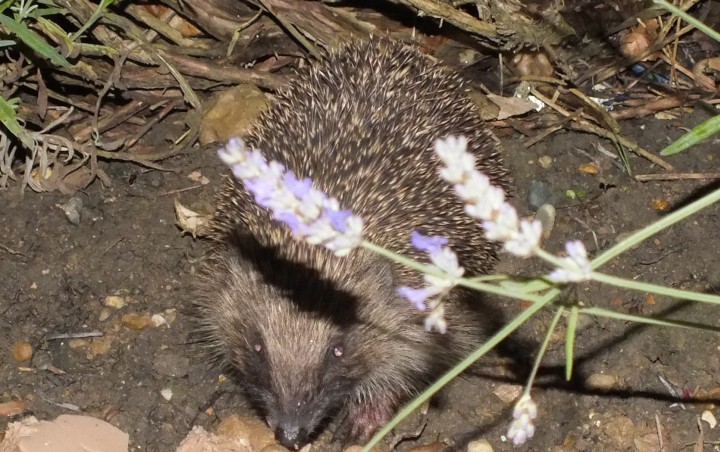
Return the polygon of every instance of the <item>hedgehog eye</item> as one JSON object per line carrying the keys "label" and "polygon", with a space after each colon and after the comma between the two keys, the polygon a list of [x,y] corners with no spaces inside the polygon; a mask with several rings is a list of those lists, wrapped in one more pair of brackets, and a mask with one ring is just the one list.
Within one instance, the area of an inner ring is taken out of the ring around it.
{"label": "hedgehog eye", "polygon": [[332,355],[336,358],[340,358],[343,356],[344,352],[344,350],[342,346],[338,345],[339,346],[334,346],[331,351]]}
{"label": "hedgehog eye", "polygon": [[262,345],[260,343],[256,343],[253,347],[253,348],[257,353],[261,353],[263,349]]}

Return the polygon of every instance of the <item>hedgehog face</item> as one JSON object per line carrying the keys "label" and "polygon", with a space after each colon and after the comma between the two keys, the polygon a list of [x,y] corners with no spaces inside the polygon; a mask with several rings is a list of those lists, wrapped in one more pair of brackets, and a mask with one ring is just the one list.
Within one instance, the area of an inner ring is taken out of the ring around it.
{"label": "hedgehog face", "polygon": [[[283,300],[268,310],[269,314],[251,330],[234,349],[236,356],[235,364],[246,392],[265,416],[279,443],[290,449],[297,449],[305,445],[327,420],[339,410],[353,394],[353,389],[364,373],[362,361],[352,349],[352,335],[342,331],[317,314],[298,311],[291,301]],[[267,299],[258,303],[269,303]]]}
{"label": "hedgehog face", "polygon": [[[384,282],[376,273],[365,268],[340,267],[331,259],[322,260],[322,265],[311,266],[264,253],[262,259],[235,249],[222,257],[223,280],[221,284],[214,283],[214,297],[203,302],[209,335],[219,351],[238,374],[238,381],[275,432],[277,440],[285,447],[297,449],[307,443],[333,415],[357,398],[356,387],[368,374],[368,340],[379,335],[362,318],[361,310],[367,305],[368,289]],[[388,283],[385,287],[392,294],[393,286]]]}

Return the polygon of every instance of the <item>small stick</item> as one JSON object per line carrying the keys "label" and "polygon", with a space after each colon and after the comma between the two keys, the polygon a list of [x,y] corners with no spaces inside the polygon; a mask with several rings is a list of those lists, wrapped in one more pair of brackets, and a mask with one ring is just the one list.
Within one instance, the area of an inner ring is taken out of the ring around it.
{"label": "small stick", "polygon": [[92,331],[90,332],[68,333],[60,334],[48,337],[47,340],[72,339],[79,338],[100,337],[104,336],[104,333],[99,331]]}
{"label": "small stick", "polygon": [[192,190],[203,187],[203,184],[202,184],[197,185],[183,188],[160,193],[159,196],[166,196],[180,193]]}
{"label": "small stick", "polygon": [[[590,123],[582,118],[578,118],[574,124],[577,124],[579,129],[588,132],[590,132],[617,142],[641,156],[645,158],[667,170],[671,170],[674,168],[669,163],[645,150],[635,143],[619,135]],[[536,89],[532,87],[531,92],[544,103],[557,111],[567,117],[571,117],[572,113],[553,102],[542,94]]]}
{"label": "small stick", "polygon": [[646,174],[634,176],[635,180],[642,182],[653,181],[678,180],[690,180],[713,179],[720,179],[720,173],[666,173],[664,174]]}

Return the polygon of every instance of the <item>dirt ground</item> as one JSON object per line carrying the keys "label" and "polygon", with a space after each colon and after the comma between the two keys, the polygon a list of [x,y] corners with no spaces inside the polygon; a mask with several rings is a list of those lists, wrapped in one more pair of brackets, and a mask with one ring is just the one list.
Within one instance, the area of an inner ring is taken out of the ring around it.
{"label": "dirt ground", "polygon": [[[20,195],[16,185],[0,194],[0,402],[22,401],[22,414],[0,417],[0,432],[12,421],[28,414],[48,420],[65,413],[84,413],[105,419],[129,433],[133,450],[172,451],[195,424],[211,428],[233,412],[251,413],[230,380],[225,380],[187,343],[192,324],[186,313],[195,268],[206,244],[181,233],[175,224],[173,203],[176,199],[191,207],[208,206],[225,170],[212,152],[196,151],[162,163],[174,171],[164,172],[116,162],[103,165],[114,184],[104,188],[98,181],[74,197],[82,201],[79,224],[72,224],[61,207],[73,197],[50,193]],[[605,319],[587,318],[579,323],[574,380],[564,382],[562,327],[555,337],[533,393],[539,408],[536,436],[521,451],[584,451],[661,450],[693,450],[702,425],[706,450],[716,450],[720,433],[698,419],[704,410],[717,411],[708,400],[720,398],[720,334],[641,326]],[[526,195],[541,182],[549,191],[559,214],[547,248],[558,251],[569,238],[583,239],[592,254],[613,245],[623,234],[638,229],[708,189],[708,181],[634,182],[595,148],[614,149],[610,143],[590,135],[561,132],[526,150],[515,135],[504,136],[505,157],[517,182],[517,204],[524,213],[531,212]],[[553,313],[546,311],[530,321],[500,353],[487,358],[483,371],[455,382],[432,405],[423,434],[417,441],[407,440],[401,447],[438,441],[460,445],[470,439],[486,438],[496,451],[513,449],[502,437],[510,421],[511,404],[503,400],[524,378]],[[682,224],[670,228],[605,267],[609,273],[676,287],[713,292],[720,281],[718,222],[719,206],[713,206]],[[717,324],[717,308],[589,284],[579,288],[578,297],[587,304],[633,313],[656,314]],[[698,112],[679,120],[648,119],[623,122],[623,132],[647,149],[657,150],[681,133],[680,128],[699,122],[705,113]],[[710,142],[669,159],[680,172],[720,172],[718,142]],[[534,274],[542,269],[537,263],[503,257],[498,271]],[[27,340],[35,351],[31,362],[18,363],[11,355],[11,345]],[[643,159],[629,156],[636,174],[660,172]],[[496,300],[509,319],[522,309],[521,303]],[[159,147],[178,127],[169,121],[155,136]],[[577,169],[592,158],[599,162],[599,174],[588,174]],[[194,170],[209,178],[209,184],[201,186],[187,177]],[[65,339],[56,335],[101,332],[101,337]],[[150,318],[167,321],[164,325],[135,329]],[[316,450],[339,450],[322,436]],[[592,387],[600,374],[605,375],[604,390]],[[566,190],[586,193],[582,199],[569,199]],[[170,401],[160,393],[172,390]],[[666,210],[657,209],[666,200]]]}

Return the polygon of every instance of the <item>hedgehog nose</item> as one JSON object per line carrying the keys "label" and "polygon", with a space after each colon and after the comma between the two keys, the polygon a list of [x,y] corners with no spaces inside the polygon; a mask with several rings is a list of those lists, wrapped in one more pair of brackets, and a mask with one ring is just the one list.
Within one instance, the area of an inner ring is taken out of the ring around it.
{"label": "hedgehog nose", "polygon": [[306,430],[295,424],[280,424],[275,431],[275,438],[278,443],[287,448],[293,450],[297,450],[306,444],[308,440]]}

